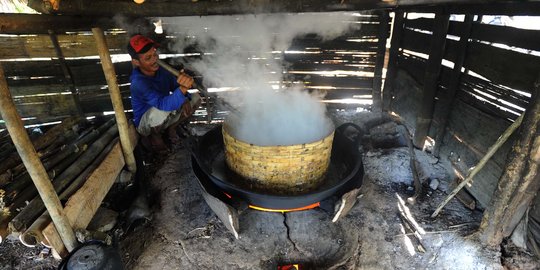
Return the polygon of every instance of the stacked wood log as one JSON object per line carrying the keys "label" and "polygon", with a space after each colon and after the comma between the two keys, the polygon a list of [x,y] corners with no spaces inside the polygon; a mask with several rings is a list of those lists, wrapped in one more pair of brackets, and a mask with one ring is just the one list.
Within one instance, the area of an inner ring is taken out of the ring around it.
{"label": "stacked wood log", "polygon": [[[97,123],[90,123],[84,119],[76,117],[65,120],[32,141],[52,182],[54,188],[61,200],[66,200],[84,184],[87,177],[101,162],[118,140],[118,129],[113,118],[107,121],[94,121]],[[33,246],[43,241],[41,230],[50,223],[50,218],[40,197],[30,177],[13,146],[8,146],[11,142],[9,135],[0,132],[0,153],[4,154],[0,159],[0,199],[0,242],[9,234],[19,235],[19,239],[26,245]]]}

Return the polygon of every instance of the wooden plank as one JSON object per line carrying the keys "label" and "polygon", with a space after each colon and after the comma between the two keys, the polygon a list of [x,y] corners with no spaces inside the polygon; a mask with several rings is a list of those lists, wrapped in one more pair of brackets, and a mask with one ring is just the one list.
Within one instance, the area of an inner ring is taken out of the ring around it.
{"label": "wooden plank", "polygon": [[10,86],[10,91],[12,95],[16,98],[20,96],[32,95],[45,94],[56,93],[58,94],[69,91],[69,87],[64,84],[49,84],[47,85],[41,85],[19,86]]}
{"label": "wooden plank", "polygon": [[485,113],[490,115],[496,117],[503,119],[515,119],[516,115],[507,111],[502,110],[492,104],[482,100],[480,100],[474,96],[469,92],[459,90],[457,94],[457,98],[461,101],[471,106],[473,106]]}
{"label": "wooden plank", "polygon": [[310,0],[301,2],[284,0],[262,1],[253,2],[250,0],[240,0],[232,2],[211,1],[183,2],[161,2],[153,3],[152,8],[148,8],[146,4],[138,5],[128,1],[114,1],[98,0],[91,3],[81,0],[64,1],[60,2],[59,9],[55,10],[45,9],[39,0],[30,0],[28,5],[41,12],[47,14],[52,12],[56,12],[60,14],[72,15],[115,16],[119,10],[126,16],[146,17],[189,16],[223,15],[240,14],[282,13],[317,12],[342,11],[350,11],[367,10],[395,6],[388,3],[374,0],[352,0],[345,2],[321,0]]}
{"label": "wooden plank", "polygon": [[[476,3],[469,1],[462,4],[451,3],[447,2],[446,5],[441,5],[445,1],[441,1],[438,6],[443,6],[448,13],[453,14],[467,14],[490,15],[506,15],[510,16],[525,15],[533,16],[534,15],[540,15],[540,3],[531,1],[522,2],[514,1],[509,1],[496,3],[476,2]],[[434,5],[427,5],[423,6],[419,3],[415,6],[405,6],[404,3],[400,2],[401,7],[404,11],[409,12],[431,13],[435,11]],[[412,3],[414,0],[411,0]]]}
{"label": "wooden plank", "polygon": [[345,50],[346,51],[353,50],[372,51],[376,52],[377,48],[377,42],[351,41],[335,41],[319,42],[313,41],[312,43],[304,42],[300,44],[298,43],[294,43],[287,49],[292,51],[297,50],[305,50],[309,49],[314,50],[314,49],[318,50],[339,51]]}
{"label": "wooden plank", "polygon": [[426,67],[427,59],[423,59],[415,56],[400,54],[398,57],[399,68],[405,70],[410,76],[414,78],[415,81],[422,85]]}
{"label": "wooden plank", "polygon": [[356,96],[361,96],[365,97],[369,100],[372,96],[372,92],[371,89],[340,89],[338,90],[329,90],[325,91],[326,93],[323,98],[324,99],[328,100],[335,99],[342,99],[353,98]]}
{"label": "wooden plank", "polygon": [[540,51],[540,31],[536,30],[521,29],[513,27],[494,25],[482,24],[474,23],[471,34],[471,38],[496,43],[505,44],[509,46],[515,46],[521,48]]}
{"label": "wooden plank", "polygon": [[[99,26],[108,29],[114,27],[118,27],[116,21],[110,17],[71,16],[62,15],[62,16],[42,14],[4,14],[0,14],[0,34],[47,34],[49,29],[53,29],[58,32],[75,31],[88,31],[93,26]],[[127,23],[131,19],[124,17]]]}
{"label": "wooden plank", "polygon": [[[518,92],[508,89],[484,80],[480,78],[466,74],[462,76],[461,89],[465,91],[470,92],[477,90],[483,91],[490,95],[495,96],[492,98],[488,98],[499,104],[504,107],[509,106],[503,103],[507,102],[514,104],[523,108],[527,107],[531,99],[529,95],[525,95],[529,91]],[[505,100],[503,102],[501,100]]]}
{"label": "wooden plank", "polygon": [[524,111],[507,104],[510,103],[516,105],[522,108],[527,108],[529,101],[530,97],[522,98],[518,98],[514,95],[512,91],[505,89],[500,89],[486,81],[487,82],[479,84],[466,81],[461,82],[461,91],[469,94],[478,96],[487,101],[495,106],[500,106],[499,110],[509,110],[514,111],[520,113]]}
{"label": "wooden plank", "polygon": [[433,22],[435,21],[431,18],[418,18],[414,19],[407,19],[405,22],[404,27],[407,28],[416,29],[426,31],[432,31],[433,27]]}
{"label": "wooden plank", "polygon": [[[117,176],[120,172],[125,164],[121,148],[120,143],[118,142],[95,171],[88,177],[84,185],[73,195],[69,199],[66,203],[64,208],[67,218],[74,229],[84,229],[88,225]],[[68,255],[63,245],[60,241],[56,230],[51,223],[43,230],[43,234],[51,246],[63,257]],[[134,127],[130,125],[130,138],[133,148],[136,144],[137,140],[137,134]]]}
{"label": "wooden plank", "polygon": [[[57,57],[52,43],[48,35],[31,35],[29,36],[3,37],[0,41],[0,59],[30,58]],[[97,49],[91,35],[73,34],[75,35],[58,35],[58,41],[65,57],[70,57],[93,56],[97,54]],[[107,43],[110,44],[109,50],[113,53],[125,52],[125,48],[128,38],[126,34],[106,35]]]}
{"label": "wooden plank", "polygon": [[451,81],[444,99],[441,100],[437,105],[441,108],[442,114],[438,120],[439,124],[438,130],[435,139],[435,144],[434,148],[433,153],[436,157],[439,157],[440,149],[441,142],[444,135],[448,120],[449,115],[451,110],[451,105],[454,103],[461,79],[462,74],[461,70],[466,56],[466,52],[468,41],[471,31],[473,20],[473,15],[466,15],[465,20],[467,27],[463,29],[459,36],[460,37],[459,46],[459,53],[458,57],[454,61],[454,68],[451,76]]}
{"label": "wooden plank", "polygon": [[428,134],[433,115],[434,99],[436,95],[439,75],[441,68],[441,63],[445,50],[446,38],[449,22],[449,15],[442,12],[436,14],[433,34],[433,38],[431,42],[430,53],[425,74],[423,88],[423,92],[421,100],[421,106],[417,112],[416,126],[413,141],[414,145],[419,148],[423,147],[425,138]]}
{"label": "wooden plank", "polygon": [[[485,41],[504,44],[521,48],[533,50],[540,50],[540,31],[536,30],[523,29],[507,26],[485,24],[483,23],[473,23],[470,38]],[[431,31],[433,24],[433,19],[425,18],[419,18],[417,19],[407,20],[404,27],[427,31]],[[449,27],[448,33],[455,36],[459,36],[462,31],[467,27],[465,22],[451,21]]]}
{"label": "wooden plank", "polygon": [[516,121],[505,130],[493,145],[489,147],[488,151],[472,169],[468,174],[466,178],[452,191],[436,209],[430,217],[435,218],[442,209],[460,190],[472,181],[477,173],[483,169],[486,164],[490,159],[498,150],[508,139],[521,124],[523,118],[522,114]]}
{"label": "wooden plank", "polygon": [[15,98],[14,100],[18,112],[21,117],[26,118],[30,117],[37,118],[46,123],[48,118],[55,118],[59,116],[71,115],[76,114],[76,109],[72,98],[70,94],[66,95],[58,95],[36,96],[20,98]]}
{"label": "wooden plank", "polygon": [[332,110],[341,110],[354,111],[358,111],[359,108],[367,111],[371,110],[371,105],[367,104],[361,104],[341,103],[326,103],[327,110],[331,111]]}
{"label": "wooden plank", "polygon": [[403,27],[405,19],[403,11],[396,11],[394,15],[393,29],[390,49],[389,54],[389,60],[385,83],[383,90],[382,97],[382,106],[384,111],[390,110],[392,97],[393,93],[393,89],[397,73],[398,63],[398,51],[401,46],[403,35]]}
{"label": "wooden plank", "polygon": [[408,29],[403,29],[403,39],[401,48],[412,51],[425,54],[429,54],[430,47],[432,35],[415,31]]}
{"label": "wooden plank", "polygon": [[[106,96],[107,97],[102,97],[98,99],[94,99],[90,100],[81,99],[81,106],[85,114],[101,114],[105,111],[113,111],[112,102],[110,101],[110,97]],[[123,98],[123,104],[125,109],[127,110],[131,109],[131,100],[128,98]]]}
{"label": "wooden plank", "polygon": [[22,98],[18,98],[14,99],[17,109],[22,117],[32,117],[52,115],[67,114],[75,114],[77,113],[73,99],[70,94],[65,95],[57,95],[35,96]]}
{"label": "wooden plank", "polygon": [[55,77],[27,77],[23,78],[19,77],[15,79],[8,79],[8,84],[11,88],[13,86],[16,87],[34,86],[39,85],[51,85],[63,83],[63,76],[57,76]]}
{"label": "wooden plank", "polygon": [[536,79],[536,75],[540,73],[540,57],[525,54],[509,50],[499,48],[477,42],[470,42],[468,48],[467,53],[468,56],[465,62],[464,67],[487,78],[494,83],[503,85],[520,90],[531,91]]}
{"label": "wooden plank", "polygon": [[2,63],[6,70],[5,75],[8,79],[13,76],[28,77],[56,76],[61,76],[63,75],[61,67],[59,63],[48,60],[44,61],[6,61]]}
{"label": "wooden plank", "polygon": [[[487,151],[490,145],[494,143],[498,137],[510,124],[508,121],[487,114],[457,99],[454,108],[450,116],[447,132],[445,134],[441,148],[441,155],[453,162],[457,170],[465,177],[470,168],[474,166]],[[480,208],[485,208],[489,207],[492,195],[497,185],[497,181],[503,172],[504,165],[506,161],[506,157],[511,147],[511,142],[507,142],[491,159],[485,166],[485,168],[476,175],[473,184],[467,187],[467,190],[478,200]],[[510,141],[514,139],[510,137]]]}
{"label": "wooden plank", "polygon": [[381,11],[380,18],[379,26],[378,39],[378,45],[377,56],[375,65],[374,70],[373,89],[372,90],[373,104],[372,109],[373,107],[374,112],[382,112],[382,97],[381,93],[382,81],[382,76],[385,56],[386,50],[386,41],[389,36],[390,27],[388,23],[390,19],[389,15],[387,11]]}
{"label": "wooden plank", "polygon": [[311,74],[309,79],[305,79],[306,74],[290,74],[289,76],[296,81],[303,81],[308,86],[330,86],[338,88],[367,88],[371,89],[372,85],[372,78],[368,77],[355,77],[351,76],[347,77],[328,77],[316,75]]}
{"label": "wooden plank", "polygon": [[72,73],[67,65],[58,41],[57,36],[53,30],[49,30],[48,32],[56,53],[56,59],[60,64],[62,71],[64,75],[65,81],[68,86],[72,96],[77,112],[79,116],[84,116],[80,105],[79,95],[74,83]]}
{"label": "wooden plank", "polygon": [[339,60],[350,61],[354,63],[359,62],[375,62],[376,52],[369,52],[354,50],[356,51],[350,51],[346,53],[342,52],[327,52],[305,53],[293,53],[291,52],[282,54],[285,61],[293,62],[297,61],[316,62]]}
{"label": "wooden plank", "polygon": [[[74,115],[70,114],[67,114],[65,115],[52,116],[48,115],[43,117],[37,118],[23,119],[23,125],[28,126],[26,125],[31,125],[42,124],[52,122],[60,122],[65,119],[70,117]],[[0,123],[0,128],[5,128],[5,124],[1,122]],[[86,115],[89,116],[93,116],[91,115]]]}
{"label": "wooden plank", "polygon": [[[98,61],[86,64],[71,65],[70,68],[72,72],[74,81],[77,86],[93,85],[100,84],[106,84],[106,80],[100,63]],[[118,74],[117,81],[121,84],[129,82],[129,77],[131,73],[132,69],[131,62],[120,62],[113,65]]]}
{"label": "wooden plank", "polygon": [[352,64],[346,63],[338,64],[316,63],[299,63],[297,62],[286,66],[289,72],[294,71],[334,71],[338,70],[347,71],[355,71],[359,72],[360,71],[368,73],[374,72],[374,67],[370,65],[360,64]]}

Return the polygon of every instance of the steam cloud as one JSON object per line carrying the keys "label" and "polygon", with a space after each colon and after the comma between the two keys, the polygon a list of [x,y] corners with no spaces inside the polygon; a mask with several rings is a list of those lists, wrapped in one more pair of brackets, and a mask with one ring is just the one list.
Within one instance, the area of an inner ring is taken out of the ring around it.
{"label": "steam cloud", "polygon": [[309,94],[298,87],[274,89],[271,84],[278,84],[283,80],[281,52],[287,50],[293,39],[301,34],[314,33],[326,40],[341,36],[350,29],[350,13],[307,13],[305,14],[283,14],[197,17],[162,18],[165,32],[187,37],[183,40],[178,40],[172,51],[182,52],[184,48],[194,43],[206,53],[211,53],[198,61],[189,63],[189,67],[194,69],[203,75],[205,84],[222,87],[239,87],[240,91],[220,95],[226,102],[239,108],[240,114],[232,114],[226,121],[235,128],[231,132],[238,139],[258,145],[291,145],[317,141],[328,135],[333,129],[333,125],[326,115],[326,109],[316,96]]}

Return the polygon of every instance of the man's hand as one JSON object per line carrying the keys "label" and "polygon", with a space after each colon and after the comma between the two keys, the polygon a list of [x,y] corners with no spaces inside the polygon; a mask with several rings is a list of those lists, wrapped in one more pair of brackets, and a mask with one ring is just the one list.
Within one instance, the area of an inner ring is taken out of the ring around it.
{"label": "man's hand", "polygon": [[185,95],[190,88],[191,88],[194,81],[194,79],[190,76],[183,72],[181,72],[178,77],[177,80],[178,84],[180,85],[180,89],[184,95]]}

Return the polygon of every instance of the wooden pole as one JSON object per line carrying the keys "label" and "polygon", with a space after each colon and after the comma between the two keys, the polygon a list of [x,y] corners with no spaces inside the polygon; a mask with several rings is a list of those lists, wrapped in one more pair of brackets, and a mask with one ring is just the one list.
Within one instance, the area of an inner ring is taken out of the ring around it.
{"label": "wooden pole", "polygon": [[474,177],[485,165],[488,161],[495,153],[507,140],[511,135],[520,125],[523,119],[524,115],[523,113],[512,125],[508,127],[506,131],[498,138],[494,145],[491,146],[488,151],[469,174],[467,178],[460,183],[445,199],[437,208],[434,212],[431,217],[435,218],[442,209],[462,188],[471,181]]}
{"label": "wooden pole", "polygon": [[373,102],[372,111],[375,112],[382,112],[382,98],[381,94],[382,78],[386,48],[386,41],[388,37],[389,31],[389,16],[388,11],[382,10],[384,11],[379,12],[379,22],[378,45],[375,67],[373,82],[372,95]]}
{"label": "wooden pole", "polygon": [[3,68],[0,64],[0,112],[15,146],[33,181],[59,233],[62,240],[68,251],[72,250],[76,247],[77,243],[74,232],[70,225],[64,212],[61,203],[41,162],[25,130],[22,122],[11,97],[4,74]]}
{"label": "wooden pole", "polygon": [[56,34],[53,30],[49,30],[48,32],[52,43],[63,73],[65,78],[73,97],[74,103],[76,107],[77,112],[79,116],[83,117],[84,115],[80,102],[79,93],[75,86],[75,84],[72,73],[67,64],[65,58],[63,54]]}
{"label": "wooden pole", "polygon": [[[103,161],[91,174],[87,179],[83,186],[66,202],[65,210],[68,218],[72,223],[75,229],[79,229],[86,228],[100,205],[105,196],[113,184],[115,179],[122,170],[125,164],[120,144],[116,144]],[[62,256],[66,256],[67,253],[62,245],[54,226],[50,224],[43,230],[43,234],[50,245]],[[132,124],[130,127],[130,137],[134,142],[137,138],[137,132]]]}
{"label": "wooden pole", "polygon": [[512,148],[504,173],[500,178],[489,208],[485,212],[480,227],[480,238],[483,243],[490,246],[498,246],[502,242],[504,238],[509,236],[522,218],[540,188],[540,76],[531,97],[531,102],[524,115],[523,123],[520,129],[519,136]]}
{"label": "wooden pole", "polygon": [[[109,130],[89,147],[80,157],[76,162],[71,165],[52,181],[54,190],[60,193],[91,163],[108,144],[118,133],[117,126],[112,126]],[[23,231],[39,216],[41,211],[44,211],[44,202],[39,198],[35,198],[20,212],[17,215],[10,223],[10,227],[14,231]]]}
{"label": "wooden pole", "polygon": [[426,72],[425,72],[423,89],[420,108],[417,112],[415,133],[413,139],[414,146],[421,148],[423,147],[425,138],[428,134],[432,119],[434,106],[434,100],[437,92],[439,75],[445,50],[446,39],[449,23],[449,14],[439,11],[435,17],[433,27],[433,32],[429,58],[427,62]]}
{"label": "wooden pole", "polygon": [[462,33],[461,31],[457,50],[458,54],[455,60],[451,81],[448,90],[448,94],[445,98],[441,100],[441,109],[442,113],[439,127],[435,139],[435,143],[433,151],[434,156],[439,157],[440,153],[440,149],[450,114],[452,106],[455,100],[457,91],[461,80],[461,70],[465,61],[468,42],[472,27],[474,16],[469,14],[465,16],[463,24]]}
{"label": "wooden pole", "polygon": [[114,109],[120,137],[120,143],[121,143],[125,161],[129,171],[135,174],[136,170],[136,163],[133,151],[132,143],[129,138],[129,132],[128,130],[129,126],[124,110],[122,99],[117,81],[113,63],[112,63],[103,31],[99,28],[92,28],[92,31],[95,38],[102,65],[103,70],[109,87],[108,87]]}
{"label": "wooden pole", "polygon": [[403,11],[396,11],[394,15],[392,36],[391,40],[391,44],[389,52],[389,60],[386,77],[383,90],[382,97],[382,106],[384,112],[390,110],[391,104],[392,95],[394,86],[394,81],[397,74],[399,49],[401,45],[401,41],[402,37],[405,18]]}

